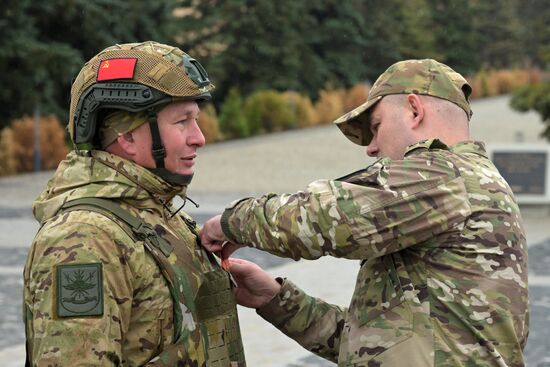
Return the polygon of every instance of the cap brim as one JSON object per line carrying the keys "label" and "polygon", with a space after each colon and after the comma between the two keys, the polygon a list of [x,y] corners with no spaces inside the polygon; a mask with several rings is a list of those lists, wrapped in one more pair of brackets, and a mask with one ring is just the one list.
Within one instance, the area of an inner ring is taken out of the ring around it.
{"label": "cap brim", "polygon": [[368,112],[375,104],[381,100],[383,96],[380,96],[368,101],[335,120],[334,122],[342,132],[349,140],[358,145],[367,146],[372,139],[372,133],[370,129],[370,125],[368,119]]}

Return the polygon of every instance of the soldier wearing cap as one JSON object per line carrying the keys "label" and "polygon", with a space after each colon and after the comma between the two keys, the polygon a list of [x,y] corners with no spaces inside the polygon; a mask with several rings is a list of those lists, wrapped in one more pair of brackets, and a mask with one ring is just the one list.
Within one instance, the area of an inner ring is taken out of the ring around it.
{"label": "soldier wearing cap", "polygon": [[75,148],[61,163],[46,189],[33,204],[33,212],[41,226],[32,244],[24,270],[24,312],[28,366],[245,366],[235,302],[228,273],[221,268],[218,260],[199,245],[197,224],[174,203],[176,196],[186,200],[186,189],[192,179],[197,149],[205,144],[199,121],[199,102],[209,99],[214,87],[200,64],[178,48],[150,41],[112,46],[102,51],[85,64],[72,85],[69,130]]}
{"label": "soldier wearing cap", "polygon": [[211,250],[220,250],[225,239],[234,243],[221,249],[227,254],[239,246],[246,245],[284,257],[311,259],[327,256],[361,260],[352,301],[346,308],[330,304],[307,295],[288,279],[273,279],[255,265],[243,260],[231,259],[231,271],[239,284],[237,302],[255,308],[262,317],[307,349],[342,366],[522,366],[528,330],[527,246],[519,209],[511,189],[488,158],[483,143],[470,140],[468,131],[471,111],[468,99],[471,89],[466,80],[447,66],[434,60],[407,60],[392,65],[375,82],[365,103],[334,122],[353,143],[367,146],[367,154],[381,158],[371,166],[335,180],[317,180],[298,193],[243,199],[234,203],[219,216],[209,219],[201,233],[202,243]]}

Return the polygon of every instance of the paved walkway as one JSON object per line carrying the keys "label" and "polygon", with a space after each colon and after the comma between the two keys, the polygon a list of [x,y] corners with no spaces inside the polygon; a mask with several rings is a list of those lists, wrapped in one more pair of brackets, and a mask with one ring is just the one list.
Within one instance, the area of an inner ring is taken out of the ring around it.
{"label": "paved walkway", "polygon": [[[268,191],[279,192],[290,192],[302,189],[310,182],[318,178],[334,178],[363,167],[370,161],[364,154],[364,149],[350,143],[332,125],[236,141],[226,142],[205,147],[199,153],[196,175],[188,193],[199,204],[199,208],[188,207],[188,212],[200,222],[217,213],[231,200]],[[37,228],[30,211],[30,203],[44,187],[52,172],[0,178],[0,360],[3,367],[23,366],[23,326],[20,321],[21,275],[27,249]],[[547,228],[550,221],[550,208],[522,207],[527,232],[531,262],[530,280],[532,313],[531,332],[527,350],[528,366],[538,367],[545,357],[550,359],[550,301],[550,234]],[[325,258],[315,261],[294,261],[281,259],[252,250],[247,250],[239,256],[253,259],[269,270],[273,275],[289,277],[311,294],[342,306],[349,303],[359,263],[353,261]],[[264,321],[251,310],[240,308],[239,313],[248,364],[253,367],[333,366],[334,365],[310,354]],[[491,143],[507,143],[522,140],[526,144],[547,144],[537,137],[543,127],[535,113],[519,114],[509,110],[506,97],[499,97],[473,103],[472,137]]]}

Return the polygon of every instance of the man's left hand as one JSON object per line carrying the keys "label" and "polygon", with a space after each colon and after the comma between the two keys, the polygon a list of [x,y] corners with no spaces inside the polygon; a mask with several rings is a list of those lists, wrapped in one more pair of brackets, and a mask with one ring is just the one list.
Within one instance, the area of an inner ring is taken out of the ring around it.
{"label": "man's left hand", "polygon": [[245,307],[252,308],[260,308],[268,303],[280,292],[281,286],[273,277],[257,265],[252,262],[243,259],[232,258],[228,260],[231,262],[231,273],[236,281],[238,287],[234,289],[236,299],[237,303]]}

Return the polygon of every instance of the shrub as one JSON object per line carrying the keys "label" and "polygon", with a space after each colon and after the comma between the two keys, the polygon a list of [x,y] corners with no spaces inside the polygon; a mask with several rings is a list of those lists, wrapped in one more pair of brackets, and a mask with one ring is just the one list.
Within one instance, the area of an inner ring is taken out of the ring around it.
{"label": "shrub", "polygon": [[0,176],[10,175],[16,173],[16,164],[14,150],[14,145],[13,132],[11,128],[7,127],[0,132]]}
{"label": "shrub", "polygon": [[249,136],[249,130],[243,112],[243,103],[238,90],[233,88],[229,92],[220,109],[219,121],[219,125],[221,132],[223,138],[237,138]]}
{"label": "shrub", "polygon": [[546,126],[544,130],[540,135],[550,141],[550,81],[546,82],[539,82],[539,83],[524,87],[516,91],[512,97],[510,104],[516,110],[524,112],[531,110],[536,111],[540,116],[542,121]]}
{"label": "shrub", "polygon": [[525,82],[530,85],[531,84],[537,84],[543,82],[545,78],[544,73],[539,69],[527,69],[525,75]]}
{"label": "shrub", "polygon": [[524,86],[536,83],[542,81],[542,74],[540,70],[536,69],[506,69],[502,70],[482,70],[472,77],[468,78],[469,82],[473,88],[472,99],[478,98],[495,96],[510,93]]}
{"label": "shrub", "polygon": [[344,104],[344,113],[352,110],[367,101],[368,94],[369,88],[366,84],[362,83],[354,85],[351,89],[346,92],[345,97],[343,102]]}
{"label": "shrub", "polygon": [[515,91],[525,86],[541,82],[542,80],[542,72],[537,69],[514,69],[510,70],[502,70],[497,73],[497,78],[498,82],[499,90],[502,94],[507,94]]}
{"label": "shrub", "polygon": [[244,103],[243,107],[243,111],[244,121],[246,121],[246,130],[247,136],[253,136],[265,132],[262,126],[262,110],[261,101],[258,99],[252,99],[249,97]]}
{"label": "shrub", "polygon": [[205,137],[206,143],[211,143],[220,140],[220,134],[218,118],[214,107],[212,104],[209,104],[201,106],[201,111],[199,119],[199,125],[201,130]]}
{"label": "shrub", "polygon": [[508,93],[517,88],[521,85],[523,85],[521,79],[516,79],[520,73],[515,72],[512,70],[503,70],[495,73],[496,80],[495,81],[497,94],[504,94]]}
{"label": "shrub", "polygon": [[285,98],[286,102],[293,113],[294,117],[293,118],[297,127],[307,127],[311,126],[315,124],[316,118],[315,110],[311,101],[309,97],[300,94],[296,92],[288,91],[283,94],[284,99]]}
{"label": "shrub", "polygon": [[323,124],[330,123],[345,113],[343,100],[346,93],[342,90],[338,90],[327,88],[327,89],[320,91],[319,99],[315,104],[315,108],[317,119],[316,124]]}
{"label": "shrub", "polygon": [[[65,131],[62,127],[57,118],[53,116],[49,116],[40,119],[39,123],[41,160],[41,168],[46,170],[56,168],[59,163],[66,155],[68,150],[65,144]],[[16,172],[26,172],[34,170],[34,122],[33,118],[26,117],[12,121],[11,127],[13,132],[14,150],[14,157],[16,164]]]}
{"label": "shrub", "polygon": [[469,83],[472,88],[472,93],[469,99],[474,99],[481,98],[489,96],[494,95],[495,91],[490,89],[490,86],[488,82],[488,71],[482,70],[473,76],[468,78],[467,79]]}
{"label": "shrub", "polygon": [[262,90],[254,93],[246,99],[244,107],[244,114],[251,134],[255,134],[265,132],[270,132],[286,130],[295,127],[294,113],[282,94],[278,92],[270,90]]}

